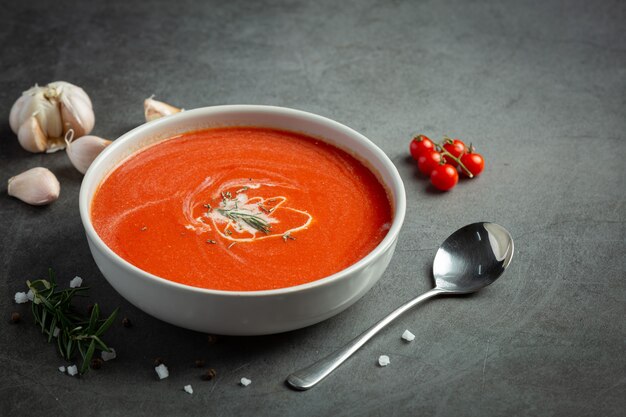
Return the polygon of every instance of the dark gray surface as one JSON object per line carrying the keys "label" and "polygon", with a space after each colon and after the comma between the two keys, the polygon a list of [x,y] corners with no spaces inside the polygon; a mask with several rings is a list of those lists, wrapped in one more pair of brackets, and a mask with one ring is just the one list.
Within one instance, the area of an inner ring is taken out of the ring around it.
{"label": "dark gray surface", "polygon": [[[625,184],[626,180],[626,3],[622,1],[362,2],[164,2],[5,2],[0,20],[0,110],[0,247],[0,416],[37,415],[187,415],[337,415],[533,415],[622,415],[626,406],[626,228]],[[85,87],[95,105],[97,135],[114,138],[142,122],[142,100],[151,94],[184,108],[233,103],[272,104],[314,112],[343,122],[368,136],[391,157],[403,177],[408,195],[407,217],[393,261],[383,279],[358,303],[338,316],[310,328],[274,336],[224,339],[210,347],[204,335],[176,328],[145,315],[124,301],[104,280],[91,258],[78,215],[77,199],[81,178],[63,154],[35,155],[22,151],[8,125],[9,108],[23,89],[63,79]],[[517,248],[511,267],[495,285],[472,297],[433,300],[392,325],[314,390],[299,394],[283,385],[285,376],[345,343],[393,308],[431,286],[429,268],[439,243],[459,226],[481,220],[495,221],[510,229]],[[27,307],[13,305],[13,294],[24,289],[24,280],[43,276],[50,265],[64,281],[80,274],[91,288],[92,298],[109,311],[117,305],[136,325],[129,330],[117,324],[108,337],[120,356],[103,369],[78,379],[62,375],[55,368],[64,363],[33,326]],[[433,193],[407,157],[408,137],[418,131],[437,137],[446,133],[475,143],[487,160],[486,172],[475,181],[464,181],[448,194]],[[62,183],[61,199],[47,208],[33,208],[6,196],[6,179],[38,164],[52,169]],[[202,381],[192,363],[202,357],[219,373],[213,382]],[[157,355],[166,359],[172,375],[158,382],[151,363]],[[412,344],[404,344],[399,337],[407,327],[418,336]],[[7,323],[12,310],[22,312],[25,319],[19,326]],[[379,354],[389,354],[392,364],[384,369],[374,365]],[[245,389],[236,384],[243,375],[254,382]],[[194,385],[193,397],[181,391],[184,384]]]}

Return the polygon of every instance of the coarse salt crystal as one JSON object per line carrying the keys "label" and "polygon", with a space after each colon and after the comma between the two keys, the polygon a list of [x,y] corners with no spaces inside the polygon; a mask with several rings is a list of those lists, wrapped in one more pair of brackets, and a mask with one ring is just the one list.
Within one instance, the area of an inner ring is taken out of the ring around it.
{"label": "coarse salt crystal", "polygon": [[378,360],[379,365],[382,367],[384,367],[390,364],[390,360],[388,356],[386,355],[381,355]]}
{"label": "coarse salt crystal", "polygon": [[167,367],[163,364],[161,364],[154,368],[160,380],[168,377],[169,376],[169,372]]}
{"label": "coarse salt crystal", "polygon": [[81,277],[75,276],[70,282],[69,286],[71,287],[69,288],[76,288],[81,286],[83,281]]}
{"label": "coarse salt crystal", "polygon": [[184,387],[184,391],[190,394],[193,394],[193,389],[191,385],[185,385]]}
{"label": "coarse salt crystal", "polygon": [[240,383],[242,386],[246,387],[251,384],[252,381],[250,379],[243,377],[245,378],[241,378]]}
{"label": "coarse salt crystal", "polygon": [[108,361],[116,358],[116,352],[114,348],[110,348],[110,352],[102,351],[101,353],[101,357],[103,361]]}
{"label": "coarse salt crystal", "polygon": [[67,367],[67,373],[71,376],[75,376],[78,372],[77,366],[76,365],[72,365]]}
{"label": "coarse salt crystal", "polygon": [[25,303],[26,303],[30,300],[25,292],[17,292],[14,297],[16,303],[20,304]]}
{"label": "coarse salt crystal", "polygon": [[32,290],[29,290],[26,295],[29,301],[33,301],[34,297],[34,294]]}
{"label": "coarse salt crystal", "polygon": [[58,369],[60,372],[65,373],[66,369],[65,366],[59,366]]}
{"label": "coarse salt crystal", "polygon": [[415,339],[415,335],[408,330],[405,330],[403,334],[402,335],[402,339],[408,342],[410,342],[414,340]]}

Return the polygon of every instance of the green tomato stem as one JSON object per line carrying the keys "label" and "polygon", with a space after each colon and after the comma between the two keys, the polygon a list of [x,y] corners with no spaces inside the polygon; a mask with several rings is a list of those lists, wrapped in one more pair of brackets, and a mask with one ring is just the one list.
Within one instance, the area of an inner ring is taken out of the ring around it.
{"label": "green tomato stem", "polygon": [[439,147],[441,151],[445,156],[449,157],[457,163],[467,174],[469,178],[473,178],[474,176],[471,172],[460,160],[460,158],[458,158],[453,155],[449,152],[442,146]]}

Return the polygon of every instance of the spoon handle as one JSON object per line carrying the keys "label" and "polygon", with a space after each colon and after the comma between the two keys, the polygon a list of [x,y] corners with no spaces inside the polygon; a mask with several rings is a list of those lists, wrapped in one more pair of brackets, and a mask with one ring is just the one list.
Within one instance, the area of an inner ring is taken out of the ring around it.
{"label": "spoon handle", "polygon": [[307,390],[315,385],[328,375],[352,355],[370,339],[388,324],[407,311],[422,302],[446,291],[436,288],[434,288],[429,291],[409,301],[395,310],[359,336],[354,339],[345,346],[313,364],[307,367],[295,372],[288,376],[286,382],[293,388],[299,390]]}

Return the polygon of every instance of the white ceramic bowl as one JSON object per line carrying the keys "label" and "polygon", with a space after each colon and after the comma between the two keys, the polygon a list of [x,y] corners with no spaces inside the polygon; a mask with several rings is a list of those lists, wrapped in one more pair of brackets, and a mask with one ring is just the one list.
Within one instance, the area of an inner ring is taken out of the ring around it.
{"label": "white ceramic bowl", "polygon": [[[255,335],[277,333],[304,327],[324,320],[343,311],[359,299],[379,280],[389,263],[395,248],[399,232],[405,216],[406,198],[402,181],[395,167],[386,155],[366,137],[338,122],[313,114],[286,108],[252,105],[229,105],[203,108],[187,111],[142,125],[115,140],[92,164],[82,182],[79,201],[80,213],[94,260],[109,283],[127,300],[148,314],[175,325],[202,332],[229,335]],[[96,233],[90,218],[91,201],[98,186],[108,173],[133,152],[156,142],[187,131],[217,126],[253,126],[277,128],[304,133],[321,139],[351,153],[377,173],[392,197],[393,211],[393,222],[388,234],[376,248],[358,262],[337,273],[310,283],[281,289],[245,292],[203,289],[173,282],[141,270],[123,259],[110,249]]]}

